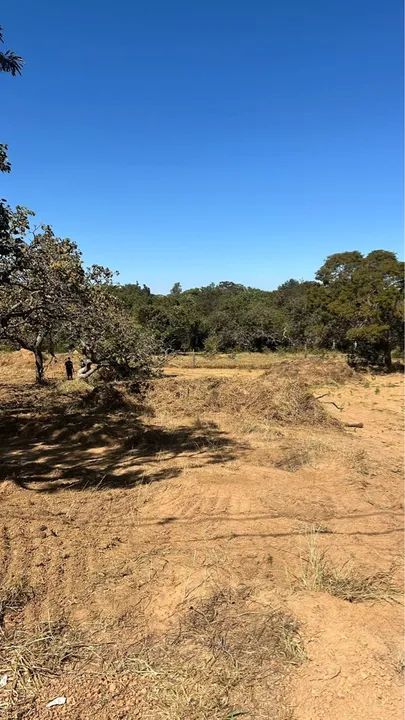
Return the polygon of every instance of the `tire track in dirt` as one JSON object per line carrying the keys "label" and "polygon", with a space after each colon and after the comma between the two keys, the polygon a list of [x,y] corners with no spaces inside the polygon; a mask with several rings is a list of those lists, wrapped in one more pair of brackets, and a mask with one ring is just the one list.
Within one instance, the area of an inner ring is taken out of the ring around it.
{"label": "tire track in dirt", "polygon": [[[87,622],[107,639],[127,645],[142,632],[165,632],[175,619],[182,618],[195,601],[227,586],[246,587],[266,603],[278,594],[300,620],[310,662],[303,665],[294,692],[298,720],[351,719],[356,716],[356,700],[348,705],[348,694],[362,694],[362,714],[375,720],[395,718],[380,701],[376,688],[396,707],[398,701],[388,696],[388,644],[384,634],[392,633],[393,655],[400,632],[396,610],[382,603],[355,605],[323,593],[297,592],[290,583],[286,589],[286,571],[293,573],[299,568],[300,552],[305,552],[308,533],[317,522],[328,531],[316,537],[319,548],[327,552],[333,566],[339,568],[352,559],[359,574],[387,570],[393,553],[398,551],[398,477],[389,470],[400,456],[399,448],[385,443],[393,437],[378,435],[388,416],[370,409],[370,397],[362,408],[366,428],[351,435],[317,434],[333,447],[332,457],[302,466],[294,473],[273,466],[272,439],[249,435],[249,455],[225,462],[211,462],[207,455],[197,457],[201,466],[194,468],[195,457],[177,456],[179,475],[165,475],[165,480],[140,487],[74,491],[61,488],[56,493],[34,492],[40,488],[32,482],[28,491],[10,483],[3,505],[8,511],[0,543],[0,578],[7,583],[24,574],[37,592],[28,611],[27,619],[57,618],[64,612],[78,624]],[[376,461],[361,470],[356,453],[364,449]],[[358,388],[350,398],[350,412],[356,418],[358,398],[363,398],[364,388]],[[88,716],[90,689],[83,696],[84,706],[75,708],[76,717]],[[159,470],[173,469],[173,457],[162,457]],[[354,463],[341,451],[345,443],[353,446]],[[368,647],[381,654],[381,661],[368,660]],[[283,443],[294,444],[295,428],[289,437],[284,431]],[[352,639],[352,651],[345,651],[345,639]],[[145,461],[145,477],[154,475]],[[357,658],[356,639],[362,648]],[[334,677],[337,664],[341,674]],[[223,429],[232,436],[232,427]],[[375,707],[370,711],[370,696]]]}

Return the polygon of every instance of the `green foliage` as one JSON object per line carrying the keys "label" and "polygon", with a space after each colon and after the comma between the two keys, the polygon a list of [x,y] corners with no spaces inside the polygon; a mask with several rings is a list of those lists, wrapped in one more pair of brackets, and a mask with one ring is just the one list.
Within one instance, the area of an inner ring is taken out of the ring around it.
{"label": "green foliage", "polygon": [[[13,214],[10,208],[4,199],[0,198],[0,262],[4,263],[5,261],[9,260],[9,256],[16,244],[10,242],[10,235],[16,230],[13,227],[13,217],[19,212]],[[0,72],[6,72],[12,75],[20,74],[23,63],[22,58],[18,56],[12,51],[0,52]],[[11,165],[8,158],[8,147],[5,143],[0,143],[0,172],[7,173],[11,173]],[[0,44],[3,44],[3,35],[2,28],[0,25]],[[4,281],[4,277],[0,274],[0,282]]]}
{"label": "green foliage", "polygon": [[178,296],[182,293],[182,287],[180,283],[181,282],[175,282],[170,292],[171,295]]}
{"label": "green foliage", "polygon": [[[86,304],[83,312],[76,316],[73,336],[83,352],[97,367],[108,368],[116,378],[134,378],[142,380],[158,375],[161,365],[161,348],[153,333],[135,324],[123,305],[110,291],[109,282],[95,282],[94,279],[86,284]],[[105,273],[105,269],[98,269],[101,276]]]}
{"label": "green foliage", "polygon": [[364,256],[357,252],[336,254],[329,257],[316,276],[323,284],[322,293],[319,298],[327,336],[335,338],[341,348],[350,350],[351,362],[355,363],[355,357],[363,358],[364,364],[384,365],[388,370],[391,365],[391,350],[397,345],[403,345],[404,266],[396,257],[394,253],[383,250],[376,250]]}
{"label": "green foliage", "polygon": [[8,252],[0,258],[0,338],[33,352],[36,358],[37,376],[38,381],[42,381],[43,371],[42,351],[47,350],[53,352],[54,344],[64,326],[74,314],[76,306],[81,303],[85,285],[85,275],[77,246],[72,241],[55,237],[50,226],[43,226],[40,232],[31,234],[29,223],[30,212],[18,207],[16,212],[10,214],[8,245]]}
{"label": "green foliage", "polygon": [[401,299],[403,295],[402,266],[393,253],[381,250],[370,253],[367,257],[356,251],[329,256],[316,275],[316,281],[299,281],[291,279],[272,292],[261,291],[228,281],[183,291],[177,282],[168,296],[154,295],[137,284],[120,287],[116,290],[137,323],[152,330],[159,338],[166,351],[204,350],[210,352],[255,351],[308,348],[325,348],[342,350],[363,358],[365,364],[385,364],[388,368],[391,347],[401,345],[403,336]]}
{"label": "green foliage", "polygon": [[8,158],[8,146],[5,144],[0,144],[0,172],[4,172],[8,173],[11,172],[11,165]]}
{"label": "green foliage", "polygon": [[54,353],[55,346],[79,347],[97,366],[108,367],[117,377],[147,377],[155,367],[154,355],[158,351],[152,335],[135,326],[122,304],[111,291],[114,274],[107,268],[94,266],[87,270],[83,266],[80,252],[76,244],[70,240],[56,237],[49,226],[43,226],[40,232],[31,232],[29,220],[32,214],[21,207],[9,215],[8,252],[0,257],[0,340],[31,351],[35,357],[37,381],[42,382],[44,373],[43,351]]}
{"label": "green foliage", "polygon": [[[23,64],[24,63],[23,59],[14,52],[10,50],[0,51],[0,72],[4,72],[9,73],[14,76],[21,73]],[[0,44],[4,43],[2,27],[0,25]]]}

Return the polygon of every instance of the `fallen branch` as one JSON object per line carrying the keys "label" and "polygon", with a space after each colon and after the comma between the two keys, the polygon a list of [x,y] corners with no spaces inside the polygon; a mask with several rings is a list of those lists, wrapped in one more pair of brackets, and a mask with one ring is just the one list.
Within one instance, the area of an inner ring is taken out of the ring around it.
{"label": "fallen branch", "polygon": [[364,426],[362,422],[350,422],[348,423],[344,423],[345,428],[346,427],[353,428],[363,428]]}
{"label": "fallen branch", "polygon": [[100,365],[96,365],[87,371],[85,368],[82,368],[78,371],[77,376],[78,379],[86,379],[89,377],[101,367]]}

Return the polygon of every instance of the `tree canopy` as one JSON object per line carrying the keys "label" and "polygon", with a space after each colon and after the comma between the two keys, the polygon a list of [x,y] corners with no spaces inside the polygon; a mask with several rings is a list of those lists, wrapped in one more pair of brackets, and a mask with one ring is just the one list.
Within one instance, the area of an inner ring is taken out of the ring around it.
{"label": "tree canopy", "polygon": [[115,293],[123,299],[128,310],[136,321],[156,333],[167,352],[201,350],[226,352],[240,350],[259,351],[286,348],[296,349],[304,347],[337,349],[350,353],[358,347],[372,360],[390,367],[391,349],[403,343],[403,264],[390,251],[376,250],[364,256],[358,251],[340,253],[328,257],[312,281],[289,280],[273,291],[264,291],[227,281],[182,291],[177,282],[168,295],[155,295],[139,285],[116,286]]}

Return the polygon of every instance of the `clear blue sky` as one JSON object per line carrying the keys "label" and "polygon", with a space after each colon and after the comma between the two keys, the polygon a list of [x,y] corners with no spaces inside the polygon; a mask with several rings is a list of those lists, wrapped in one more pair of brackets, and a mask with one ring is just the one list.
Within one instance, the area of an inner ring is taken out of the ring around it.
{"label": "clear blue sky", "polygon": [[2,4],[0,22],[5,32],[6,45],[26,58],[23,78],[0,77],[0,139],[8,144],[14,173],[0,177],[0,195],[36,210],[39,221],[51,224],[57,233],[77,240],[87,263],[100,262],[120,271],[121,282],[145,281],[156,292],[166,292],[176,280],[188,287],[226,279],[271,289],[290,277],[309,279],[328,254],[351,248],[366,252],[381,247],[402,254],[402,0],[137,0],[20,0]]}

